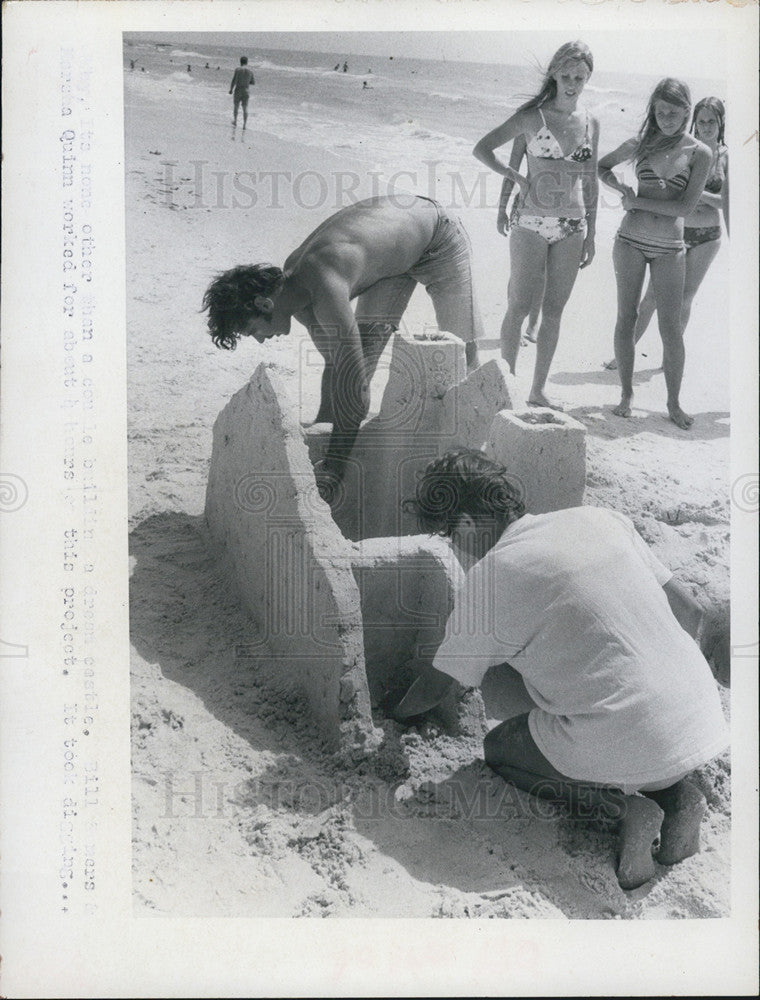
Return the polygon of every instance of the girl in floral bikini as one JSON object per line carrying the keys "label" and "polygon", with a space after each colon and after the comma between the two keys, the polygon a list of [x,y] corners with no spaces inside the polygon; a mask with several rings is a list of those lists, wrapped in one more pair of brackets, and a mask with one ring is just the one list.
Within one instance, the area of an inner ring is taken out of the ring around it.
{"label": "girl in floral bikini", "polygon": [[[689,429],[694,419],[682,410],[679,398],[685,358],[681,318],[685,273],[684,218],[692,215],[702,194],[712,159],[710,149],[686,131],[691,109],[690,93],[686,84],[668,77],[657,85],[650,98],[645,119],[637,136],[627,141],[599,161],[599,179],[623,195],[622,204],[626,212],[614,243],[613,256],[617,284],[618,306],[615,334],[615,354],[621,385],[621,401],[613,411],[617,416],[630,417],[633,394],[632,384],[635,347],[635,328],[642,289],[648,266],[656,300],[660,334],[663,342],[663,365],[667,390],[667,407],[670,419],[680,428]],[[634,162],[638,181],[638,194],[616,177],[612,169],[628,160]]]}
{"label": "girl in floral bikini", "polygon": [[[721,210],[727,234],[729,230],[728,182],[728,150],[724,143],[725,125],[725,110],[723,102],[718,97],[706,97],[696,104],[691,125],[691,133],[711,149],[712,160],[704,190],[692,214],[684,220],[684,242],[686,250],[685,277],[681,322],[684,332],[688,323],[692,303],[701,284],[720,247],[721,233],[720,218]],[[635,339],[637,343],[648,328],[655,310],[655,297],[651,280],[640,304],[635,329]],[[613,359],[604,365],[612,371],[618,366]]]}
{"label": "girl in floral bikini", "polygon": [[[587,112],[577,110],[577,102],[593,69],[593,55],[583,42],[570,42],[562,46],[552,57],[540,92],[520,107],[508,120],[485,136],[472,150],[475,157],[502,176],[514,179],[520,189],[511,220],[510,252],[511,262],[507,312],[501,328],[502,354],[514,374],[520,342],[521,327],[546,276],[541,323],[537,336],[536,361],[529,402],[534,405],[559,407],[546,399],[544,388],[558,340],[560,320],[580,267],[590,264],[594,255],[594,237],[598,190],[596,172],[599,126],[597,120]],[[526,139],[527,177],[498,159],[493,151],[522,135]]]}

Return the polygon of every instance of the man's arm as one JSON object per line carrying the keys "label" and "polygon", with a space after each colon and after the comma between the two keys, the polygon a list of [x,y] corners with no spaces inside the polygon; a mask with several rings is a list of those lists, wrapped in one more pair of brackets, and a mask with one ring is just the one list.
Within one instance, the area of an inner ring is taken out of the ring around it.
{"label": "man's arm", "polygon": [[728,620],[722,622],[716,614],[704,611],[683,585],[671,578],[663,587],[672,611],[681,626],[696,642],[709,664],[716,679],[724,686],[730,686],[730,625]]}
{"label": "man's arm", "polygon": [[320,273],[312,288],[311,312],[316,323],[309,331],[316,345],[330,343],[333,362],[332,397],[333,430],[321,469],[342,480],[346,461],[350,456],[360,425],[369,412],[369,386],[359,330],[349,299],[348,282],[335,272]]}
{"label": "man's arm", "polygon": [[232,94],[236,81],[238,72],[237,69],[233,72],[233,76],[228,93]]}

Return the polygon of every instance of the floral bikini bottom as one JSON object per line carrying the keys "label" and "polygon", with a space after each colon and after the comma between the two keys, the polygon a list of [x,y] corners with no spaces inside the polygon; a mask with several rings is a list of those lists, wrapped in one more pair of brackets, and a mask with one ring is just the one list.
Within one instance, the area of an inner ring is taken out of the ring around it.
{"label": "floral bikini bottom", "polygon": [[574,218],[530,215],[522,213],[519,208],[512,212],[511,221],[512,226],[534,232],[545,240],[547,244],[552,245],[576,234],[580,234],[585,237],[587,227],[586,218]]}

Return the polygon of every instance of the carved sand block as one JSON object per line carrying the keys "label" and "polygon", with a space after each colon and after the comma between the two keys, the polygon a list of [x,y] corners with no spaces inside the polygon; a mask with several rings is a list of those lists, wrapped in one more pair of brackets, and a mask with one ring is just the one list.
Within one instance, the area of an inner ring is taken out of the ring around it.
{"label": "carved sand block", "polygon": [[461,447],[479,450],[485,446],[494,417],[503,409],[521,410],[526,408],[526,400],[506,362],[501,359],[492,359],[469,374],[464,380],[448,389],[443,398],[443,415],[440,429],[441,439],[439,454]]}
{"label": "carved sand block", "polygon": [[442,538],[418,535],[396,538],[372,538],[354,545],[352,566],[361,596],[365,661],[372,705],[386,707],[399,701],[416,675],[407,665],[414,659],[420,664],[430,664],[434,653],[443,636],[447,619],[453,605],[453,595],[462,578],[462,570],[449,545]]}
{"label": "carved sand block", "polygon": [[329,509],[317,492],[313,470],[282,372],[274,365],[260,364],[248,384],[234,396],[216,420],[205,510],[210,532],[236,582],[243,603],[258,626],[262,639],[262,661],[270,652],[275,660],[282,660],[283,682],[293,682],[304,692],[313,715],[330,743],[350,752],[372,749],[379,737],[372,724],[364,657],[360,595],[351,567],[352,548],[333,521]]}
{"label": "carved sand block", "polygon": [[488,457],[504,465],[510,476],[521,485],[527,510],[531,513],[541,513],[581,505],[585,489],[586,429],[583,424],[563,413],[546,408],[533,407],[518,411],[503,410],[495,416],[489,432],[485,452]]}

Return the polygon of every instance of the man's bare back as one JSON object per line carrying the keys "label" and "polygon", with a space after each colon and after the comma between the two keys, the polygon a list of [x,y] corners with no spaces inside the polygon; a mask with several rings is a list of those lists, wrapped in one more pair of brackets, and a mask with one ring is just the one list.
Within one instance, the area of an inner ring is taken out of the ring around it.
{"label": "man's bare back", "polygon": [[411,196],[370,198],[347,207],[325,220],[285,261],[284,271],[300,282],[309,283],[318,282],[321,272],[337,271],[347,286],[351,299],[382,278],[403,273],[416,263],[430,243],[437,221],[437,213],[432,202]]}

